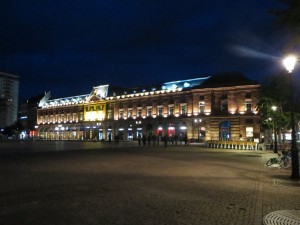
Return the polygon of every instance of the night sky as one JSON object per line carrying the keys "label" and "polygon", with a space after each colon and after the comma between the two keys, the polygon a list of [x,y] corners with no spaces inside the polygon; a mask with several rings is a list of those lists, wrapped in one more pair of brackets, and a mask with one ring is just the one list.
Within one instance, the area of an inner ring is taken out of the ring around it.
{"label": "night sky", "polygon": [[187,0],[183,1],[175,0],[37,0],[0,0],[0,71],[20,76],[20,97],[21,101],[47,91],[51,91],[51,95],[57,98],[90,93],[92,87],[102,84],[112,84],[126,87],[206,76],[226,72],[241,72],[250,78],[258,81],[282,67],[277,60],[282,57],[283,37],[274,25],[274,17],[268,11],[282,6],[275,0]]}

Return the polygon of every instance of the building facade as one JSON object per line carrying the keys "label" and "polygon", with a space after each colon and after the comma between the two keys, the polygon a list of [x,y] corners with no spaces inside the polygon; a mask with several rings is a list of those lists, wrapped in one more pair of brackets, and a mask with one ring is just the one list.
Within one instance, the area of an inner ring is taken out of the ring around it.
{"label": "building facade", "polygon": [[1,128],[12,125],[13,123],[17,121],[18,112],[19,90],[19,78],[18,76],[6,73],[0,72],[0,128]]}
{"label": "building facade", "polygon": [[159,85],[130,88],[119,88],[108,85],[101,85],[93,88],[90,94],[47,100],[40,104],[37,114],[37,134],[39,138],[50,140],[83,140],[87,139],[108,140],[134,140],[142,136],[166,136],[181,139],[186,136],[190,140],[194,141],[221,140],[252,140],[260,138],[259,116],[256,107],[260,85],[239,74],[227,74],[169,82]]}

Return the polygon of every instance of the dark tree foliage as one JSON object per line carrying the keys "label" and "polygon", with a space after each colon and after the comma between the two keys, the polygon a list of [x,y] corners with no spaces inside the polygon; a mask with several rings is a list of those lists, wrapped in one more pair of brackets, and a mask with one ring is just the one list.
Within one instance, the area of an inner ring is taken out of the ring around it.
{"label": "dark tree foliage", "polygon": [[[280,73],[270,75],[265,77],[261,84],[260,95],[257,106],[259,110],[261,118],[261,124],[262,128],[269,129],[273,128],[275,122],[276,129],[285,128],[290,128],[290,122],[291,100],[291,88],[293,85],[293,91],[295,95],[295,112],[296,120],[299,121],[300,105],[300,98],[298,90],[300,86],[299,81],[295,79],[291,80],[291,75],[285,71],[281,71]],[[273,105],[277,107],[276,111],[272,110]],[[272,118],[272,120],[269,119]]]}
{"label": "dark tree foliage", "polygon": [[272,99],[272,104],[274,105],[281,106],[284,111],[289,111],[290,109],[290,88],[291,82],[288,75],[284,72],[276,74],[274,74],[265,77],[261,84],[260,95],[264,98],[268,98]]}
{"label": "dark tree foliage", "polygon": [[282,3],[282,8],[280,9],[272,9],[271,12],[274,16],[275,23],[279,26],[278,27],[283,29],[286,35],[285,36],[288,40],[286,44],[286,50],[288,51],[293,50],[300,47],[300,1],[298,0],[276,0]]}
{"label": "dark tree foliage", "polygon": [[17,121],[13,124],[10,126],[5,127],[3,133],[5,135],[10,136],[17,135],[22,131],[25,129],[20,120]]}
{"label": "dark tree foliage", "polygon": [[282,3],[283,7],[282,9],[274,9],[270,11],[275,15],[275,22],[276,22],[281,26],[291,29],[300,29],[300,1],[298,0],[276,0]]}

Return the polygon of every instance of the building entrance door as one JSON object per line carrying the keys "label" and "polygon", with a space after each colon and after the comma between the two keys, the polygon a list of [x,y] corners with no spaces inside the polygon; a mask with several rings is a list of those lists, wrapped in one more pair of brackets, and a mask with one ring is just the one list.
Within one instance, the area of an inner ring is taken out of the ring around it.
{"label": "building entrance door", "polygon": [[219,139],[222,140],[227,140],[231,138],[231,133],[230,131],[231,125],[229,121],[223,121],[220,123],[219,130]]}

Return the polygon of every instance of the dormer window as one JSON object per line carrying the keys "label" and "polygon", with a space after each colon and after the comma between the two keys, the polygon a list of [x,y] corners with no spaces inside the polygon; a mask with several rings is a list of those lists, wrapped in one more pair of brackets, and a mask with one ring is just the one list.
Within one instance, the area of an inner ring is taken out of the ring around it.
{"label": "dormer window", "polygon": [[227,99],[227,94],[222,94],[222,98],[221,96],[222,99]]}

